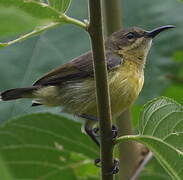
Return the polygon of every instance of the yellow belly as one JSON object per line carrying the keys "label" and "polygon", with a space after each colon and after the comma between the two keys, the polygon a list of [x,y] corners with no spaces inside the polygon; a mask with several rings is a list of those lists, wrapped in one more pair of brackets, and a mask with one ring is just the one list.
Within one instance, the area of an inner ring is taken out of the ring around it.
{"label": "yellow belly", "polygon": [[[138,96],[143,86],[144,80],[144,74],[143,69],[139,70],[138,66],[134,63],[130,61],[129,61],[119,67],[113,71],[109,73],[108,77],[109,81],[110,94],[112,117],[117,116],[127,109],[130,105],[134,103],[134,102]],[[89,114],[96,116],[97,114],[96,107],[96,103],[91,103],[85,111],[84,113]]]}
{"label": "yellow belly", "polygon": [[134,70],[133,72],[125,69],[126,68],[121,67],[121,68],[122,69],[117,72],[115,80],[110,83],[110,87],[111,105],[111,109],[113,116],[117,116],[118,115],[127,109],[130,105],[134,103],[134,102],[138,96],[143,86],[144,81],[144,77],[143,72],[136,71]]}

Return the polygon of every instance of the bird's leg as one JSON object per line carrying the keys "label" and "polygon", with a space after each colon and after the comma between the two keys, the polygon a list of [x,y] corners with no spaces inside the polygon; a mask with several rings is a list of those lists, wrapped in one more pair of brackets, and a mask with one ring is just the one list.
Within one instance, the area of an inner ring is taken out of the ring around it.
{"label": "bird's leg", "polygon": [[[98,134],[100,129],[97,127],[93,128],[92,126],[100,120],[97,117],[85,114],[81,114],[83,115],[80,115],[80,117],[85,119],[87,120],[84,126],[85,131],[90,137],[97,145],[98,146],[100,146],[100,143],[98,139],[99,135]],[[112,125],[112,139],[115,139],[117,137],[118,133],[118,128],[114,125]]]}
{"label": "bird's leg", "polygon": [[85,131],[90,138],[98,145],[96,146],[100,146],[100,143],[98,139],[98,134],[97,134],[99,130],[99,128],[93,128],[93,125],[97,123],[98,121],[99,120],[95,117],[90,115],[89,115],[84,114],[80,115],[80,117],[86,119],[86,121],[84,127]]}
{"label": "bird's leg", "polygon": [[[93,128],[92,125],[99,121],[99,119],[95,117],[90,115],[89,115],[84,114],[80,115],[80,117],[85,119],[87,120],[84,127],[85,131],[90,137],[97,145],[98,146],[100,147],[100,142],[98,138],[99,135],[98,134],[100,129],[97,127],[98,128]],[[119,170],[119,161],[115,159],[114,160],[114,164],[113,168],[109,174],[117,174]],[[118,132],[118,128],[114,125],[112,125],[112,139],[115,139],[117,136]],[[95,158],[94,164],[98,167],[100,167],[99,162],[100,164],[101,160],[102,159],[98,158],[96,160]]]}
{"label": "bird's leg", "polygon": [[84,127],[85,131],[89,136],[97,145],[98,146],[100,147],[100,143],[98,139],[98,136],[96,135],[95,130],[97,128],[91,129],[91,128],[87,126],[87,122]]}

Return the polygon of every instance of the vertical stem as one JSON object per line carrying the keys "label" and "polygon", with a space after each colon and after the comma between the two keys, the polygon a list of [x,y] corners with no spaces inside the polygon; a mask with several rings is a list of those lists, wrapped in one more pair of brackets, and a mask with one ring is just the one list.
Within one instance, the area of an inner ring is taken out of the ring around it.
{"label": "vertical stem", "polygon": [[90,18],[90,24],[88,29],[91,38],[94,63],[94,71],[96,83],[97,98],[98,112],[100,121],[99,123],[100,127],[101,141],[101,145],[100,149],[101,149],[102,180],[113,180],[113,175],[109,173],[112,171],[113,165],[113,155],[112,132],[112,127],[110,103],[109,89],[107,79],[107,71],[105,59],[104,45],[103,36],[102,21],[101,4],[101,0],[90,0],[89,2]]}
{"label": "vertical stem", "polygon": [[[120,170],[119,179],[122,180],[129,180],[132,175],[138,163],[139,148],[137,147],[135,142],[127,142],[119,145],[119,149],[120,159],[119,157],[120,163]],[[122,27],[122,11],[121,0],[102,0],[103,4],[103,12],[105,19],[106,34],[109,35],[114,32],[118,30]],[[120,136],[133,134],[132,126],[131,122],[132,120],[131,113],[130,109],[128,109],[117,118],[116,121],[119,130],[118,134]]]}
{"label": "vertical stem", "polygon": [[105,22],[106,32],[107,36],[108,36],[112,33],[118,30],[122,27],[122,23],[121,6],[121,1],[119,0],[102,0],[103,4],[103,13]]}

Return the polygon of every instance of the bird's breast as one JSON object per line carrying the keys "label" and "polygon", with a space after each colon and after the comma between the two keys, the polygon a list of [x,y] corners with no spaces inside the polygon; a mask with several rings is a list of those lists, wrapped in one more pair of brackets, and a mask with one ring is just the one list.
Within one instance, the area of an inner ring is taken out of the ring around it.
{"label": "bird's breast", "polygon": [[121,113],[126,109],[135,101],[139,94],[143,86],[144,80],[144,75],[143,68],[139,68],[138,64],[132,61],[127,61],[119,67],[114,71],[109,73],[109,83],[110,89],[111,103],[111,107],[113,116],[119,115]]}

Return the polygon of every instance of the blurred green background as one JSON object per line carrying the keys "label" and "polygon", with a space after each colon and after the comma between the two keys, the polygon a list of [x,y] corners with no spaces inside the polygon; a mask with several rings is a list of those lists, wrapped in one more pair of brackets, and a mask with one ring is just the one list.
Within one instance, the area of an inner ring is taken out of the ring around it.
{"label": "blurred green background", "polygon": [[[183,68],[182,64],[183,52],[183,37],[182,39],[183,25],[182,20],[183,4],[175,0],[168,0],[164,1],[154,0],[153,1],[141,0],[136,1],[132,0],[122,0],[122,9],[123,23],[124,27],[133,26],[138,26],[150,30],[156,27],[168,24],[172,24],[177,26],[177,28],[161,34],[154,41],[153,47],[149,55],[145,72],[145,84],[142,92],[133,110],[135,116],[134,119],[137,120],[140,107],[150,99],[163,95],[171,97],[182,103],[183,101],[183,90],[181,80],[183,77]],[[72,25],[66,25],[45,32],[38,36],[29,39],[20,43],[17,43],[8,47],[0,49],[0,92],[9,88],[21,87],[28,86],[45,73],[54,68],[82,54],[90,49],[89,38],[87,34],[81,29]],[[49,109],[45,107],[30,107],[31,103],[30,100],[18,100],[11,102],[0,102],[0,121],[8,120],[12,117],[33,112],[42,111],[49,111],[57,113],[60,113],[60,108],[55,108]],[[87,11],[87,0],[74,0],[67,14],[81,20],[88,18]]]}

